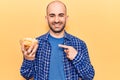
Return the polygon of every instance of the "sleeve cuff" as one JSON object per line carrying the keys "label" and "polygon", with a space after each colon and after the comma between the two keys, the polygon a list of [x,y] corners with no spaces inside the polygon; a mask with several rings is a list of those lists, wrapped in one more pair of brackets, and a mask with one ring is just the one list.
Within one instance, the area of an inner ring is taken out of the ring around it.
{"label": "sleeve cuff", "polygon": [[34,60],[30,60],[24,59],[23,61],[23,65],[30,66],[33,64]]}
{"label": "sleeve cuff", "polygon": [[72,61],[74,65],[79,64],[81,60],[82,56],[80,53],[77,53],[77,54],[73,60]]}

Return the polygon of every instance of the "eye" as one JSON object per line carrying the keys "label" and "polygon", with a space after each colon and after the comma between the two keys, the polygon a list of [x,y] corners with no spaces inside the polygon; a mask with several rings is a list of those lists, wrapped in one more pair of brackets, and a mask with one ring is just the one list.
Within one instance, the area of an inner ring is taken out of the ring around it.
{"label": "eye", "polygon": [[59,15],[60,17],[64,17],[64,13],[60,13]]}
{"label": "eye", "polygon": [[53,14],[49,14],[50,17],[54,17],[56,15]]}

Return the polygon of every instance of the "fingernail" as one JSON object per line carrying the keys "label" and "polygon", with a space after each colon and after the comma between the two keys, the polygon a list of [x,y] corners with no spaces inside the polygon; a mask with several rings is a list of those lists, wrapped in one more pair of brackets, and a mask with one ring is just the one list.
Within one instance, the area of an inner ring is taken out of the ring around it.
{"label": "fingernail", "polygon": [[62,44],[58,44],[59,48],[61,45]]}

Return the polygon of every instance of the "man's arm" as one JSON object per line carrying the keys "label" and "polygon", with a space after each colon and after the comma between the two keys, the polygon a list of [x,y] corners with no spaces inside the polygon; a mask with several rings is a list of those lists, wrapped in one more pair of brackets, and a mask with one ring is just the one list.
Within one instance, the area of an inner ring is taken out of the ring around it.
{"label": "man's arm", "polygon": [[89,57],[87,48],[85,43],[83,42],[82,41],[80,45],[79,43],[77,47],[78,47],[77,51],[74,47],[65,45],[59,44],[59,48],[60,47],[64,48],[64,52],[65,52],[68,59],[72,60],[73,63],[77,71],[80,78],[82,77],[82,80],[92,80],[94,76],[94,70],[92,65],[91,65]]}
{"label": "man's arm", "polygon": [[33,65],[34,61],[32,60],[28,60],[24,59],[21,67],[20,72],[23,77],[28,80],[32,78],[34,73],[34,70]]}
{"label": "man's arm", "polygon": [[[38,46],[38,42],[34,43],[33,41],[29,47],[27,44],[25,44],[25,41],[22,41],[20,42],[21,46],[21,50],[23,54],[23,59],[24,57],[23,61],[20,71],[21,75],[26,79],[28,80],[32,78],[35,72],[34,69],[35,57]],[[26,47],[27,45],[28,47]],[[28,40],[28,42],[29,42],[29,41]]]}
{"label": "man's arm", "polygon": [[91,65],[90,58],[89,57],[87,48],[85,43],[83,41],[81,48],[80,50],[79,48],[80,52],[79,50],[76,56],[73,60],[73,63],[78,73],[79,77],[82,77],[82,80],[93,80],[94,74],[95,74],[93,66]]}

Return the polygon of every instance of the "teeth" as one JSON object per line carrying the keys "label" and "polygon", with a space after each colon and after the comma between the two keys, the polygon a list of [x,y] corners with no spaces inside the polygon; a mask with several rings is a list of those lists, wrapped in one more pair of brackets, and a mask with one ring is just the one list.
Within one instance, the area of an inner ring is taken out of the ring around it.
{"label": "teeth", "polygon": [[54,26],[58,27],[61,25],[57,24]]}

